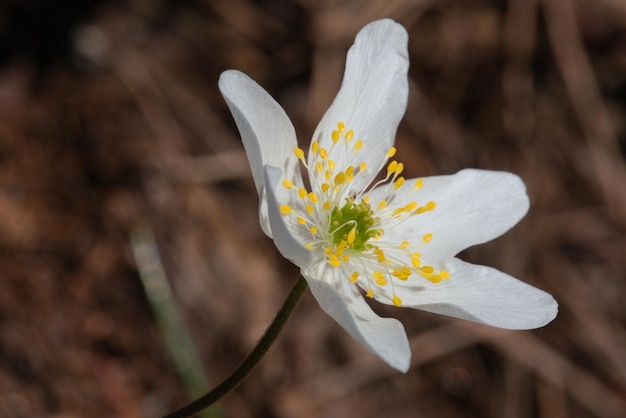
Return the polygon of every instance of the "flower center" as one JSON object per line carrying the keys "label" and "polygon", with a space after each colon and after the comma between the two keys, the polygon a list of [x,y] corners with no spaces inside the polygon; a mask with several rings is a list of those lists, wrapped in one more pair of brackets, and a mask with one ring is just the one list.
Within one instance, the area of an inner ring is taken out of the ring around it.
{"label": "flower center", "polygon": [[366,243],[371,239],[383,232],[379,229],[375,228],[376,223],[370,205],[363,201],[357,204],[353,198],[348,198],[347,202],[340,208],[334,206],[330,214],[329,227],[331,230],[332,243],[338,246],[345,241],[350,247],[351,251],[361,252],[372,247]]}
{"label": "flower center", "polygon": [[[417,244],[406,240],[398,241],[385,239],[385,230],[392,228],[396,231],[400,224],[413,217],[435,210],[437,204],[432,200],[421,206],[409,197],[423,186],[422,180],[405,181],[401,174],[405,165],[394,160],[386,164],[396,153],[395,147],[389,149],[377,172],[387,165],[385,178],[373,184],[354,188],[354,181],[365,173],[368,167],[366,162],[357,158],[364,145],[362,140],[353,141],[354,133],[339,122],[331,134],[332,143],[328,149],[322,148],[316,140],[312,144],[308,162],[304,159],[304,150],[297,148],[293,151],[308,172],[312,191],[297,186],[289,179],[284,179],[282,183],[285,188],[294,192],[293,204],[280,206],[280,211],[290,222],[294,231],[304,238],[306,248],[312,251],[332,267],[343,269],[350,280],[365,289],[368,297],[374,297],[374,288],[379,287],[398,307],[402,302],[394,291],[394,281],[406,281],[414,274],[435,283],[448,278],[450,273],[422,263],[421,255],[416,248],[428,244],[434,236],[425,230]],[[345,169],[340,171],[334,155]]]}

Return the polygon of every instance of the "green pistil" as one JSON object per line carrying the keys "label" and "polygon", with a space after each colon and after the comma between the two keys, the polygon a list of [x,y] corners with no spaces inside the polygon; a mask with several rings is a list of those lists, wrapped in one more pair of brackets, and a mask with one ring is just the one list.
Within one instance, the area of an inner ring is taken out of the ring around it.
{"label": "green pistil", "polygon": [[357,205],[351,197],[342,208],[333,208],[330,221],[330,231],[334,231],[332,236],[333,244],[338,245],[343,241],[347,242],[349,233],[354,229],[356,233],[354,241],[349,246],[350,249],[356,251],[363,251],[370,248],[370,245],[366,243],[372,238],[379,234],[380,230],[373,228],[376,222],[373,216],[373,213],[369,204],[362,201]]}

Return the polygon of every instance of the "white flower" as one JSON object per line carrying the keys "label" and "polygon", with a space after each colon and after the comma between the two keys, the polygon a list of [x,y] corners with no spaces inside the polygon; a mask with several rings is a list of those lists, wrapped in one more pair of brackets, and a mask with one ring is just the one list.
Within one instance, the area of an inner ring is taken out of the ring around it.
{"label": "white flower", "polygon": [[[492,268],[473,265],[454,258],[462,249],[491,240],[506,232],[526,214],[529,205],[523,182],[514,174],[480,170],[465,170],[453,175],[408,180],[402,177],[403,164],[394,160],[394,139],[398,124],[405,112],[408,92],[407,34],[403,27],[388,18],[368,24],[362,29],[348,53],[345,73],[340,91],[315,131],[308,155],[298,147],[294,128],[281,106],[257,84],[243,73],[229,69],[220,76],[219,87],[234,117],[245,147],[260,200],[260,222],[265,233],[273,239],[281,254],[298,266],[323,310],[359,341],[393,367],[406,372],[410,362],[409,344],[403,327],[396,319],[379,317],[366,302],[362,293],[383,303],[415,308],[508,329],[529,329],[545,325],[556,316],[557,304],[550,295]],[[305,169],[309,182],[302,178],[301,165]],[[382,170],[383,177],[378,182],[375,177]]]}

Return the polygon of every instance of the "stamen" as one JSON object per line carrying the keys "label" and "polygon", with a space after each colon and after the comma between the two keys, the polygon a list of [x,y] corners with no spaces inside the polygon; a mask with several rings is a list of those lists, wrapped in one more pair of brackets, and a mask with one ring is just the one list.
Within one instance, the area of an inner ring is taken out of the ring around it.
{"label": "stamen", "polygon": [[374,278],[377,285],[382,286],[386,285],[387,283],[387,281],[384,275],[384,273],[376,271],[375,270],[372,275]]}
{"label": "stamen", "polygon": [[337,267],[341,266],[341,262],[337,256],[335,255],[330,255],[329,258],[328,262],[331,266],[336,267]]}
{"label": "stamen", "polygon": [[352,245],[354,243],[356,236],[356,228],[354,228],[348,233],[347,240],[348,244]]}
{"label": "stamen", "polygon": [[283,215],[287,215],[291,214],[293,210],[292,209],[289,205],[283,205],[281,206],[280,207],[280,211]]}
{"label": "stamen", "polygon": [[398,164],[398,162],[394,160],[388,165],[387,170],[387,177],[389,177],[396,171]]}

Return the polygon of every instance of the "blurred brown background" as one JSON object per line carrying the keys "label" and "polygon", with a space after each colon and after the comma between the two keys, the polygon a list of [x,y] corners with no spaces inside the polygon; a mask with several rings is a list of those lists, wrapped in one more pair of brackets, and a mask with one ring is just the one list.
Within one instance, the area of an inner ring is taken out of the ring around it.
{"label": "blurred brown background", "polygon": [[505,332],[421,312],[373,305],[381,314],[396,316],[404,323],[412,341],[413,365],[408,374],[395,372],[348,337],[307,294],[264,361],[240,387],[220,402],[221,417],[488,417],[597,418],[626,417],[626,172],[624,161],[626,146],[626,3],[619,0],[504,0],[500,1],[364,0],[185,0],[71,1],[3,0],[0,9],[0,417],[157,417],[190,400],[139,276],[136,240],[153,234],[174,300],[191,334],[209,383],[219,383],[248,353],[281,304],[298,272],[282,258],[258,227],[257,198],[238,134],[216,86],[220,71],[234,67],[251,75],[286,108],[304,145],[339,87],[346,53],[357,31],[370,20],[392,16],[409,30],[411,67],[408,111],[397,135],[398,156],[411,177],[451,173],[467,167],[513,171],[525,179],[531,200],[530,214],[505,237],[462,253],[464,260],[497,267],[555,295],[561,310],[555,322],[537,331]]}

